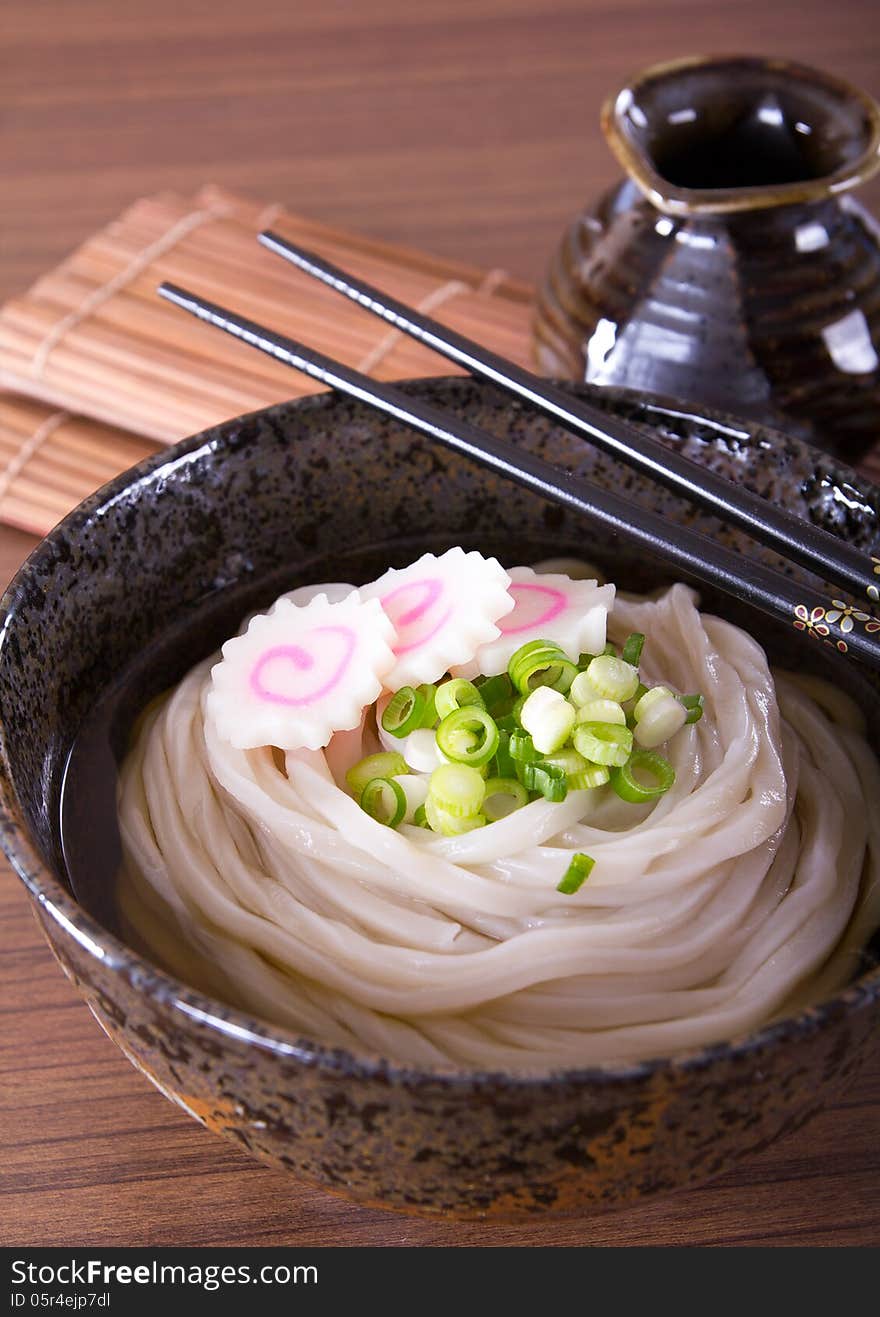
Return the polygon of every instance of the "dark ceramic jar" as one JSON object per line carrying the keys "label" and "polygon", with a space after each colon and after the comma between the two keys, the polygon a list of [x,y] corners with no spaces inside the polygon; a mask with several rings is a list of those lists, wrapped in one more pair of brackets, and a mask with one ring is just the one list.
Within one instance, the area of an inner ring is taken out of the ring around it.
{"label": "dark ceramic jar", "polygon": [[648,69],[604,105],[602,129],[629,177],[576,218],[564,236],[539,295],[534,336],[539,367],[547,374],[658,392],[691,403],[717,406],[780,426],[854,462],[874,443],[880,426],[880,243],[876,223],[847,193],[880,167],[880,109],[873,100],[834,78],[786,61],[743,57],[689,59]]}

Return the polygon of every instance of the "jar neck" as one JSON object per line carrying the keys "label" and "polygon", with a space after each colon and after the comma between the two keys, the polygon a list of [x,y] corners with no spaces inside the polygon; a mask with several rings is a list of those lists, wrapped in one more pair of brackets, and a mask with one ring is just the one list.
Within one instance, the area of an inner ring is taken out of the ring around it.
{"label": "jar neck", "polygon": [[826,75],[787,62],[740,57],[726,59],[681,61],[647,70],[603,109],[603,127],[610,145],[634,182],[658,209],[670,215],[716,215],[747,212],[829,199],[860,184],[880,166],[880,107],[864,94]]}

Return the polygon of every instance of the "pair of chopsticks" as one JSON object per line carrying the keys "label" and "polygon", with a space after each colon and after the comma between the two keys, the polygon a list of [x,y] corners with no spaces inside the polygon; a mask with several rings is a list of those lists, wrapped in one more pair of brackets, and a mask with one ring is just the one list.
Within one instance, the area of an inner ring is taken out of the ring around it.
{"label": "pair of chopsticks", "polygon": [[[806,588],[693,530],[671,525],[661,515],[647,511],[459,418],[363,374],[173,284],[164,282],[157,291],[165,298],[202,319],[330,387],[374,407],[424,435],[466,455],[552,501],[571,508],[611,532],[623,536],[673,566],[850,655],[880,670],[880,624],[866,611],[809,595]],[[850,593],[878,601],[880,561],[706,469],[616,417],[612,417],[385,294],[271,232],[263,232],[258,240],[299,268],[477,376],[522,399],[559,424],[776,550],[782,555]]]}

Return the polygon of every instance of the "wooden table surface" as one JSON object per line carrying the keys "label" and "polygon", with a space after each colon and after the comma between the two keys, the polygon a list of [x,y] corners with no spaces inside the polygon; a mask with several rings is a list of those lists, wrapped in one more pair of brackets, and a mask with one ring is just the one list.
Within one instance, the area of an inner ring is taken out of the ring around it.
{"label": "wooden table surface", "polygon": [[[187,189],[212,180],[333,223],[536,279],[567,217],[618,174],[596,127],[600,102],[639,66],[684,53],[752,50],[815,62],[880,96],[880,27],[875,0],[662,0],[212,0],[5,0],[0,56],[0,297],[16,293],[135,197],[165,187]],[[611,1215],[554,1224],[496,1226],[425,1221],[360,1208],[258,1165],[196,1125],[152,1089],[103,1035],[58,969],[37,930],[22,891],[5,865],[0,880],[0,1243],[17,1245],[314,1244],[880,1244],[880,1058],[874,1056],[846,1095],[816,1121],[707,1186]],[[7,580],[34,542],[27,535],[0,528],[0,575]],[[873,183],[862,196],[880,211],[880,187]]]}

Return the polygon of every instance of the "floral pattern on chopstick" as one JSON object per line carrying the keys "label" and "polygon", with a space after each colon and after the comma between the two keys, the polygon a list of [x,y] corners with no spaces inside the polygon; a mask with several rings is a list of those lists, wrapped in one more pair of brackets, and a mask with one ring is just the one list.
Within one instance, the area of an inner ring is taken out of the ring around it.
{"label": "floral pattern on chopstick", "polygon": [[[880,622],[870,614],[858,609],[838,599],[832,599],[832,608],[828,609],[818,606],[811,608],[804,604],[795,605],[793,627],[837,648],[840,653],[849,653],[848,643],[843,637],[852,633],[857,624],[863,625],[866,634],[874,634],[880,632]],[[837,626],[842,635],[836,639],[832,638],[831,626]]]}
{"label": "floral pattern on chopstick", "polygon": [[806,632],[814,637],[825,639],[831,634],[829,628],[824,622],[826,611],[823,607],[815,607],[810,610],[803,603],[795,606],[795,617],[794,624],[795,628]]}
{"label": "floral pattern on chopstick", "polygon": [[841,631],[846,634],[852,631],[855,622],[870,623],[871,619],[870,614],[858,610],[837,599],[832,599],[833,608],[824,613],[828,623],[838,622]]}
{"label": "floral pattern on chopstick", "polygon": [[[867,587],[868,598],[873,602],[880,603],[880,586],[872,584]],[[880,576],[880,558],[872,555],[870,560],[874,564],[873,571],[874,575]]]}

